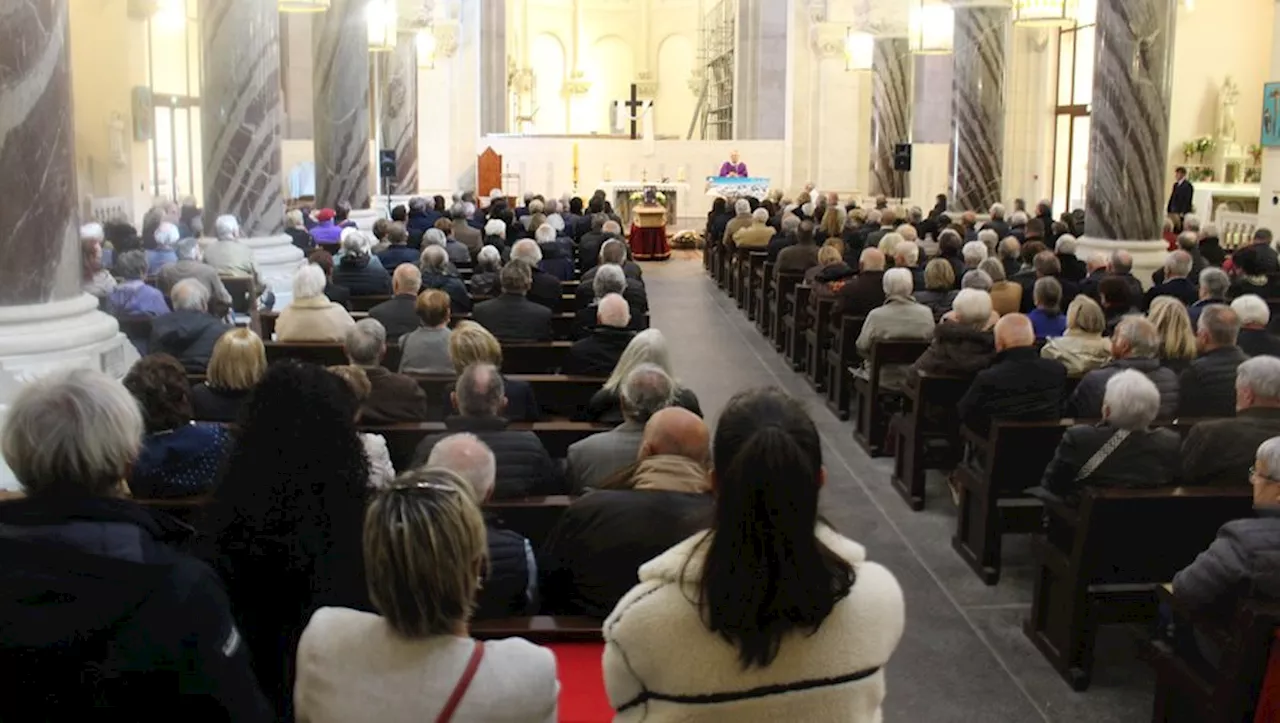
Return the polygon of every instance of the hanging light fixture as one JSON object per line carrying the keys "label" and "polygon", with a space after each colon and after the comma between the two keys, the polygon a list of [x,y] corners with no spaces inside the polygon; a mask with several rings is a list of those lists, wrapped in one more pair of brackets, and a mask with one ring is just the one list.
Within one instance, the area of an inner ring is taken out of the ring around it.
{"label": "hanging light fixture", "polygon": [[872,69],[874,52],[874,36],[866,32],[854,31],[851,27],[846,36],[844,49],[846,61],[846,71],[868,71]]}
{"label": "hanging light fixture", "polygon": [[426,69],[430,69],[434,68],[434,60],[436,49],[436,40],[433,27],[426,27],[418,30],[415,35],[415,41],[417,56],[418,67]]}
{"label": "hanging light fixture", "polygon": [[370,0],[365,10],[368,36],[368,47],[371,52],[387,52],[393,50],[397,41],[397,14],[395,5],[392,0]]}
{"label": "hanging light fixture", "polygon": [[909,27],[911,50],[915,54],[945,54],[953,51],[954,43],[954,11],[950,5],[936,0],[913,0],[910,8]]}
{"label": "hanging light fixture", "polygon": [[1070,27],[1075,24],[1078,16],[1078,0],[1013,0],[1013,23],[1017,25],[1035,27]]}
{"label": "hanging light fixture", "polygon": [[278,0],[278,11],[284,13],[319,13],[324,12],[329,9],[331,0]]}

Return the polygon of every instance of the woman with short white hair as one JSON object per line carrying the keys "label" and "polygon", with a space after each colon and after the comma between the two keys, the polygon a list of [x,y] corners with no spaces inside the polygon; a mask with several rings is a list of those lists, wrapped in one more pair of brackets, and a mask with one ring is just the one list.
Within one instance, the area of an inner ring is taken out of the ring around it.
{"label": "woman with short white hair", "polygon": [[[38,717],[54,720],[81,719],[85,712],[109,704],[120,720],[143,720],[156,716],[155,681],[166,680],[165,714],[192,720],[276,720],[256,681],[247,646],[242,645],[223,584],[213,569],[182,551],[195,540],[192,530],[133,502],[125,480],[139,458],[144,430],[143,412],[125,387],[97,371],[77,369],[45,375],[26,383],[9,405],[0,448],[25,497],[0,504],[0,555],[6,575],[0,599],[6,614],[6,634],[0,637],[0,657],[6,661],[5,711],[40,711]],[[71,669],[93,674],[67,677]]]}
{"label": "woman with short white hair", "polygon": [[371,234],[355,229],[345,229],[342,234],[341,247],[342,251],[333,272],[332,283],[345,288],[354,296],[374,296],[391,294],[391,277],[376,256],[372,255],[371,250],[376,243]]}
{"label": "woman with short white hair", "polygon": [[1271,317],[1269,305],[1260,297],[1254,294],[1245,294],[1232,301],[1231,308],[1239,315],[1241,327],[1237,339],[1237,344],[1248,356],[1266,355],[1280,357],[1280,339],[1267,329]]}
{"label": "woman with short white hair", "polygon": [[952,311],[935,327],[932,343],[911,367],[912,371],[939,375],[968,377],[989,366],[995,357],[994,336],[991,330],[990,318],[992,314],[991,299],[987,293],[976,289],[965,289],[958,292],[952,304]]}
{"label": "woman with short white hair", "polygon": [[977,269],[980,263],[988,257],[988,250],[986,245],[981,241],[972,241],[965,244],[962,248],[962,256],[966,269]]}
{"label": "woman with short white hair", "polygon": [[1073,505],[1077,504],[1079,492],[1085,487],[1122,488],[1143,488],[1168,486],[1176,483],[1181,470],[1181,440],[1178,434],[1166,428],[1150,428],[1159,413],[1161,402],[1159,389],[1144,373],[1127,368],[1112,376],[1107,382],[1102,408],[1102,421],[1097,424],[1081,424],[1066,430],[1052,460],[1046,468],[1041,483],[1043,489]]}
{"label": "woman with short white hair", "polygon": [[486,244],[480,250],[477,256],[475,268],[469,282],[471,294],[477,296],[496,296],[501,293],[499,276],[502,266],[501,254],[497,248]]}
{"label": "woman with short white hair", "polygon": [[[933,337],[935,324],[932,309],[915,301],[912,295],[914,281],[910,270],[903,268],[894,268],[884,273],[882,286],[886,299],[883,305],[873,310],[868,314],[856,343],[857,350],[864,360],[870,359],[874,344],[886,340],[909,340],[928,341]],[[887,389],[902,389],[907,365],[895,365],[881,366],[880,387]],[[866,379],[869,370],[865,361],[857,372]]]}
{"label": "woman with short white hair", "polygon": [[276,336],[279,341],[341,342],[355,322],[343,306],[329,300],[324,293],[326,282],[324,272],[316,264],[308,264],[296,270],[293,280],[293,301],[281,311],[276,323]]}
{"label": "woman with short white hair", "polygon": [[163,266],[178,261],[175,248],[180,238],[179,230],[175,224],[166,222],[161,223],[154,235],[151,245],[147,246],[146,254],[147,262],[147,275],[152,276],[156,275]]}
{"label": "woman with short white hair", "polygon": [[589,401],[585,414],[578,421],[590,421],[619,424],[623,421],[620,405],[621,391],[624,382],[636,368],[646,364],[661,368],[677,385],[673,406],[679,406],[702,417],[702,412],[697,396],[693,391],[680,384],[674,372],[665,337],[659,329],[651,328],[637,334],[628,344],[611,374],[602,387]]}

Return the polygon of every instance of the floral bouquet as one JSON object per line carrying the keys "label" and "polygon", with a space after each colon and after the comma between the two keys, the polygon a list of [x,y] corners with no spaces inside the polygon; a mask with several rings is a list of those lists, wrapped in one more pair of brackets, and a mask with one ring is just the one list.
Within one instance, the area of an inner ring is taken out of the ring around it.
{"label": "floral bouquet", "polygon": [[641,191],[634,192],[630,196],[630,200],[633,202],[643,201],[645,205],[665,204],[667,196],[652,186],[647,186]]}

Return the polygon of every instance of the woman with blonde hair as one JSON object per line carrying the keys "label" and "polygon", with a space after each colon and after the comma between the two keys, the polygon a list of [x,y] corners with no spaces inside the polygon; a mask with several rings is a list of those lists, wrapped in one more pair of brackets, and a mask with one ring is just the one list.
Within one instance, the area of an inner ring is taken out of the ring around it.
{"label": "woman with blonde hair", "polygon": [[805,272],[805,283],[814,289],[809,297],[809,311],[815,315],[820,301],[834,299],[842,286],[856,274],[856,270],[849,266],[843,257],[843,242],[836,238],[827,241],[818,251],[818,265]]}
{"label": "woman with blonde hair", "polygon": [[672,367],[665,337],[659,329],[651,328],[637,334],[629,343],[602,389],[591,398],[584,415],[580,415],[580,421],[593,421],[620,425],[623,420],[620,404],[620,390],[624,381],[639,365],[656,365],[675,381],[677,389],[673,403],[702,417],[702,412],[696,394],[679,383]]}
{"label": "woman with blonde hair", "polygon": [[934,258],[926,265],[924,273],[925,289],[913,293],[916,301],[930,308],[934,316],[935,321],[940,321],[942,317],[952,309],[953,302],[958,293],[954,268],[946,259]]}
{"label": "woman with blonde hair", "polygon": [[845,216],[845,210],[837,206],[827,206],[823,213],[819,228],[815,234],[815,241],[820,244],[829,239],[841,239],[844,228]]}
{"label": "woman with blonde hair", "polygon": [[1070,304],[1067,311],[1065,335],[1049,338],[1041,351],[1041,357],[1048,359],[1055,359],[1063,363],[1069,376],[1079,377],[1104,365],[1111,359],[1111,344],[1109,339],[1103,337],[1106,321],[1102,308],[1092,299],[1080,293]]}
{"label": "woman with blonde hair", "polygon": [[311,723],[334,723],[369,719],[372,710],[380,720],[430,720],[454,722],[556,721],[558,688],[555,658],[549,651],[519,638],[480,641],[470,638],[469,625],[488,560],[487,536],[482,513],[466,481],[450,470],[429,467],[403,474],[389,487],[375,493],[364,514],[363,557],[370,601],[379,614],[338,607],[321,607],[311,616],[297,649],[297,680],[293,692],[296,720]]}
{"label": "woman with blonde hair", "polygon": [[215,344],[206,372],[206,380],[192,387],[192,397],[195,419],[203,421],[224,422],[233,422],[237,420],[242,404],[265,373],[267,367],[264,344],[257,334],[246,328],[238,328],[223,334]]}
{"label": "woman with blonde hair", "polygon": [[[481,325],[468,319],[460,322],[453,328],[449,337],[448,347],[455,374],[460,375],[471,364],[490,364],[501,370],[503,357],[502,348],[496,337]],[[514,422],[535,422],[540,418],[540,409],[531,386],[528,381],[512,379],[503,375],[505,394],[508,401],[505,414],[508,420]]]}
{"label": "woman with blonde hair", "polygon": [[1155,326],[1160,335],[1161,343],[1160,359],[1162,365],[1179,373],[1186,368],[1197,355],[1196,337],[1186,307],[1178,299],[1168,296],[1159,296],[1151,301],[1147,317]]}

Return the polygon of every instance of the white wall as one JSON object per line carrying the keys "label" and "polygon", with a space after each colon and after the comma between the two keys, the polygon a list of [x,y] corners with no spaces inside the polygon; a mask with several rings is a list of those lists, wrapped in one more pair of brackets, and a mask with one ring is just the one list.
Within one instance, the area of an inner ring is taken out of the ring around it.
{"label": "white wall", "polygon": [[1052,195],[1054,93],[1056,88],[1057,48],[1056,32],[1039,29],[1015,27],[1011,33],[1006,74],[1005,146],[1003,196],[1009,209],[1014,198],[1023,198],[1029,205]]}
{"label": "white wall", "polygon": [[1267,61],[1273,48],[1273,27],[1275,14],[1275,0],[1213,0],[1196,3],[1195,10],[1189,11],[1179,2],[1174,57],[1173,86],[1167,175],[1171,184],[1173,168],[1184,163],[1182,144],[1194,138],[1215,133],[1220,105],[1219,91],[1227,76],[1232,76],[1241,91],[1236,111],[1237,141],[1244,148],[1259,141],[1264,82],[1278,79],[1271,74]]}

